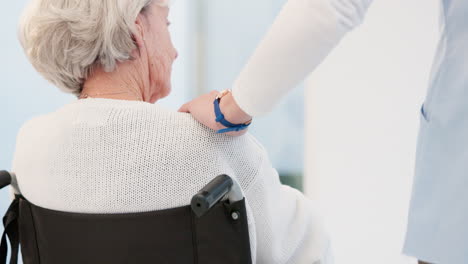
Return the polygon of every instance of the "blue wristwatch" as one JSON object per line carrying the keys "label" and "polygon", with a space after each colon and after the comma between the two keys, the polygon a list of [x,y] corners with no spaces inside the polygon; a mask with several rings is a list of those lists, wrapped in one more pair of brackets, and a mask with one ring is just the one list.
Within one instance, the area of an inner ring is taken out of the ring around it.
{"label": "blue wristwatch", "polygon": [[224,115],[221,111],[220,106],[220,101],[222,97],[231,92],[230,90],[224,90],[218,94],[214,101],[214,110],[216,118],[215,121],[221,124],[226,127],[225,129],[221,129],[216,132],[219,133],[224,133],[234,131],[240,131],[245,129],[249,127],[252,122],[252,120],[249,121],[243,124],[233,124],[225,119]]}

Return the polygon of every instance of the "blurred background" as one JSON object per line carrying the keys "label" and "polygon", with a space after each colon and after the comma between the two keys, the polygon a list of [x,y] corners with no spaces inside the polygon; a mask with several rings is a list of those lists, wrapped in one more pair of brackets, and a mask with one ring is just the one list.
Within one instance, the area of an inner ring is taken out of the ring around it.
{"label": "blurred background", "polygon": [[[415,263],[414,259],[401,255],[411,188],[419,109],[423,101],[433,56],[438,37],[438,0],[389,1],[377,0],[370,9],[363,25],[346,36],[338,47],[312,75],[289,95],[274,112],[256,120],[251,131],[267,149],[274,165],[280,173],[283,182],[304,191],[311,198],[317,201],[332,234],[337,264],[398,264]],[[229,88],[286,0],[176,0],[171,9],[171,31],[174,43],[180,54],[174,66],[172,95],[158,102],[174,110],[187,101],[204,92]],[[16,134],[23,123],[34,116],[50,112],[76,99],[72,96],[63,94],[38,75],[26,59],[16,37],[16,28],[19,15],[28,1],[17,0],[3,3],[0,12],[0,32],[2,36],[0,74],[2,88],[0,94],[0,169],[10,170],[15,147]],[[0,192],[0,214],[5,211],[9,203],[7,189]]]}

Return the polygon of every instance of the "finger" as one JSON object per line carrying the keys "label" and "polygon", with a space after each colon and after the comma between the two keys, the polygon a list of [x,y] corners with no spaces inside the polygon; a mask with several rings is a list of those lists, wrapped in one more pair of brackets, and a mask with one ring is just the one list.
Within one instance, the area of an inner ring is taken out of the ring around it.
{"label": "finger", "polygon": [[183,105],[179,108],[178,112],[186,113],[190,113],[190,108],[189,110],[190,104],[191,103],[187,103]]}

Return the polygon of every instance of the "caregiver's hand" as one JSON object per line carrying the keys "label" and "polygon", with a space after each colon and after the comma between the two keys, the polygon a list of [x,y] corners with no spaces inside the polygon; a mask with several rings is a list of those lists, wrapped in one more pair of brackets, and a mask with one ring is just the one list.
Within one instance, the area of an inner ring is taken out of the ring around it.
{"label": "caregiver's hand", "polygon": [[[220,93],[217,91],[213,91],[203,95],[183,105],[178,111],[181,112],[189,113],[199,122],[212,129],[217,131],[226,127],[215,121],[214,105],[213,103],[216,97]],[[231,93],[229,93],[221,98],[220,105],[221,112],[224,114],[226,120],[234,124],[241,124],[247,122],[253,118],[243,111],[242,111],[235,101]],[[227,135],[238,136],[245,134],[248,129],[236,132],[228,132]]]}

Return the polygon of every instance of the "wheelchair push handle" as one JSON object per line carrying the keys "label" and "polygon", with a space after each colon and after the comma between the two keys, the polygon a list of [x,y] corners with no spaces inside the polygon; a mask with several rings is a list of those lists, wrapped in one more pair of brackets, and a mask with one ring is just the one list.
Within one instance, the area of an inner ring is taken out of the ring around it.
{"label": "wheelchair push handle", "polygon": [[1,189],[11,184],[12,179],[12,175],[7,171],[0,171],[0,189]]}
{"label": "wheelchair push handle", "polygon": [[233,185],[233,180],[227,175],[223,174],[218,176],[210,182],[202,189],[198,193],[192,197],[191,203],[191,207],[195,214],[199,217],[203,216],[206,213],[218,202],[227,194],[230,192]]}

